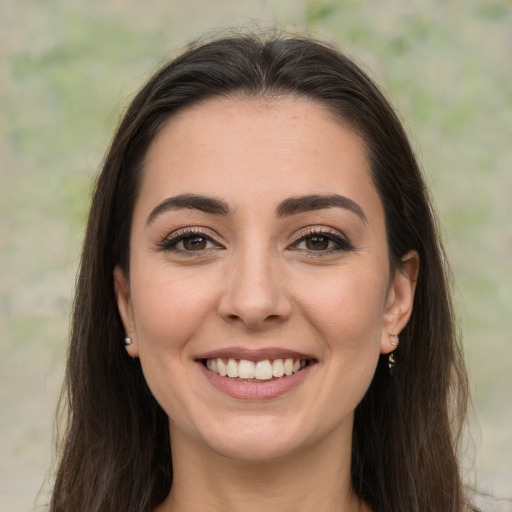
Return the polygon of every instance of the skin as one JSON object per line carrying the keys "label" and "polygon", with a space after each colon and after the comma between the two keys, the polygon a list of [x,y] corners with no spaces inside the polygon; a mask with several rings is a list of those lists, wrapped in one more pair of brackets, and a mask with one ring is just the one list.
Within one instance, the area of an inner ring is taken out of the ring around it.
{"label": "skin", "polygon": [[[174,473],[172,492],[158,510],[186,511],[258,511],[269,510],[294,511],[369,510],[352,493],[350,481],[350,456],[354,411],[371,382],[380,355],[394,351],[389,333],[399,333],[408,321],[412,308],[419,261],[415,253],[408,254],[399,270],[390,274],[383,208],[370,176],[364,144],[357,134],[334,119],[317,103],[283,96],[278,99],[214,99],[187,109],[170,120],[150,146],[133,217],[129,276],[117,267],[114,273],[115,290],[126,333],[134,341],[127,349],[131,356],[139,357],[148,386],[169,417]],[[277,398],[265,400],[242,400],[226,395],[211,385],[198,365],[197,355],[228,347],[290,349],[306,354],[315,361],[300,384]],[[342,196],[357,204],[363,214],[338,206],[280,216],[276,210],[286,199],[313,194]],[[155,209],[163,200],[183,194],[196,194],[222,200],[231,212],[226,215],[191,208]],[[178,243],[164,242],[191,227],[196,234]]]}

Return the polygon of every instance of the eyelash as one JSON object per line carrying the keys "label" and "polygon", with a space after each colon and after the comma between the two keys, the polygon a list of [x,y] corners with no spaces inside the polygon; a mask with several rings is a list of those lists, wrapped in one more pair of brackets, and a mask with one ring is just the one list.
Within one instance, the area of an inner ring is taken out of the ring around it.
{"label": "eyelash", "polygon": [[[343,251],[346,252],[354,250],[354,248],[347,238],[335,232],[329,230],[317,229],[312,228],[299,233],[299,238],[289,246],[291,250],[308,252],[317,257],[320,257]],[[327,239],[328,243],[333,242],[337,246],[317,251],[310,249],[303,249],[296,247],[301,243],[306,241],[309,239],[315,237]]]}
{"label": "eyelash", "polygon": [[[312,254],[316,257],[326,256],[336,252],[346,251],[345,252],[354,250],[352,244],[344,237],[339,234],[329,230],[315,229],[309,229],[299,233],[297,238],[292,244],[288,246],[288,250],[299,251]],[[179,231],[167,237],[157,244],[160,250],[178,252],[183,255],[192,256],[196,256],[212,249],[225,248],[212,237],[201,230],[192,228],[187,228]],[[315,237],[327,239],[328,243],[334,243],[336,247],[329,247],[318,251],[311,249],[297,247],[309,239]],[[180,242],[194,238],[203,239],[206,244],[212,243],[217,247],[207,247],[196,251],[183,248],[179,249],[177,247]]]}
{"label": "eyelash", "polygon": [[209,235],[200,230],[191,228],[187,228],[174,233],[157,244],[159,248],[165,251],[173,251],[190,256],[194,256],[196,252],[199,253],[213,249],[211,247],[195,251],[177,248],[178,244],[188,239],[199,238],[203,239],[207,244],[212,243],[218,247],[215,248],[222,248],[222,245]]}

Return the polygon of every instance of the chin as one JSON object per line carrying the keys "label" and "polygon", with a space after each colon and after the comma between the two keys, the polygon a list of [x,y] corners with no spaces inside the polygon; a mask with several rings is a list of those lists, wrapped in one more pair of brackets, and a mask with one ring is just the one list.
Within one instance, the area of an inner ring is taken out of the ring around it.
{"label": "chin", "polygon": [[265,419],[252,417],[243,419],[235,420],[229,424],[223,423],[215,429],[203,434],[203,441],[215,452],[227,458],[242,461],[263,462],[287,456],[292,454],[303,446],[306,441],[304,429],[297,429],[280,421],[265,421]]}
{"label": "chin", "polygon": [[219,443],[212,443],[211,446],[217,453],[229,459],[246,462],[263,463],[289,456],[296,452],[300,447],[288,439],[276,439],[275,436],[270,439],[266,438],[255,439],[241,438],[230,439],[228,443],[226,439],[219,440]]}

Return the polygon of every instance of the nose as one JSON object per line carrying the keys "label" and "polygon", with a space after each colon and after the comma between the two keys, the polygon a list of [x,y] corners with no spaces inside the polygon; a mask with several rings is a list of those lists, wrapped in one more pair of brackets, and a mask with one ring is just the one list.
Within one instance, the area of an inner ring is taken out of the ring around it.
{"label": "nose", "polygon": [[268,251],[260,248],[240,254],[230,265],[224,291],[219,301],[218,312],[225,320],[239,324],[250,330],[262,330],[282,322],[288,318],[292,308],[288,290],[286,275],[276,255],[273,259]]}

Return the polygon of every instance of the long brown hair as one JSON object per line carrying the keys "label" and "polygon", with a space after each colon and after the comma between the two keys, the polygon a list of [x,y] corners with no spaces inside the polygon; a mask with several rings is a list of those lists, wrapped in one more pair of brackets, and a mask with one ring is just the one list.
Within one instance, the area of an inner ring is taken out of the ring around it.
{"label": "long brown hair", "polygon": [[455,333],[445,260],[424,182],[401,123],[375,84],[350,59],[327,45],[304,38],[267,38],[259,35],[228,36],[196,45],[158,71],[138,93],[121,121],[96,182],[79,271],[63,403],[67,405],[68,419],[50,508],[51,512],[104,511],[149,511],[166,498],[173,480],[167,417],[148,390],[138,361],[129,359],[123,347],[124,332],[114,296],[113,269],[118,264],[128,271],[130,225],[146,151],[165,122],[184,107],[214,97],[290,95],[311,99],[327,107],[332,115],[358,132],[365,142],[374,182],[384,206],[391,268],[397,270],[408,251],[417,250],[421,262],[412,317],[401,335],[394,375],[390,376],[384,356],[380,360],[370,388],[355,412],[352,458],[352,484],[358,495],[369,503],[375,512],[461,512],[469,508],[459,474],[457,446],[468,400],[466,375]]}

